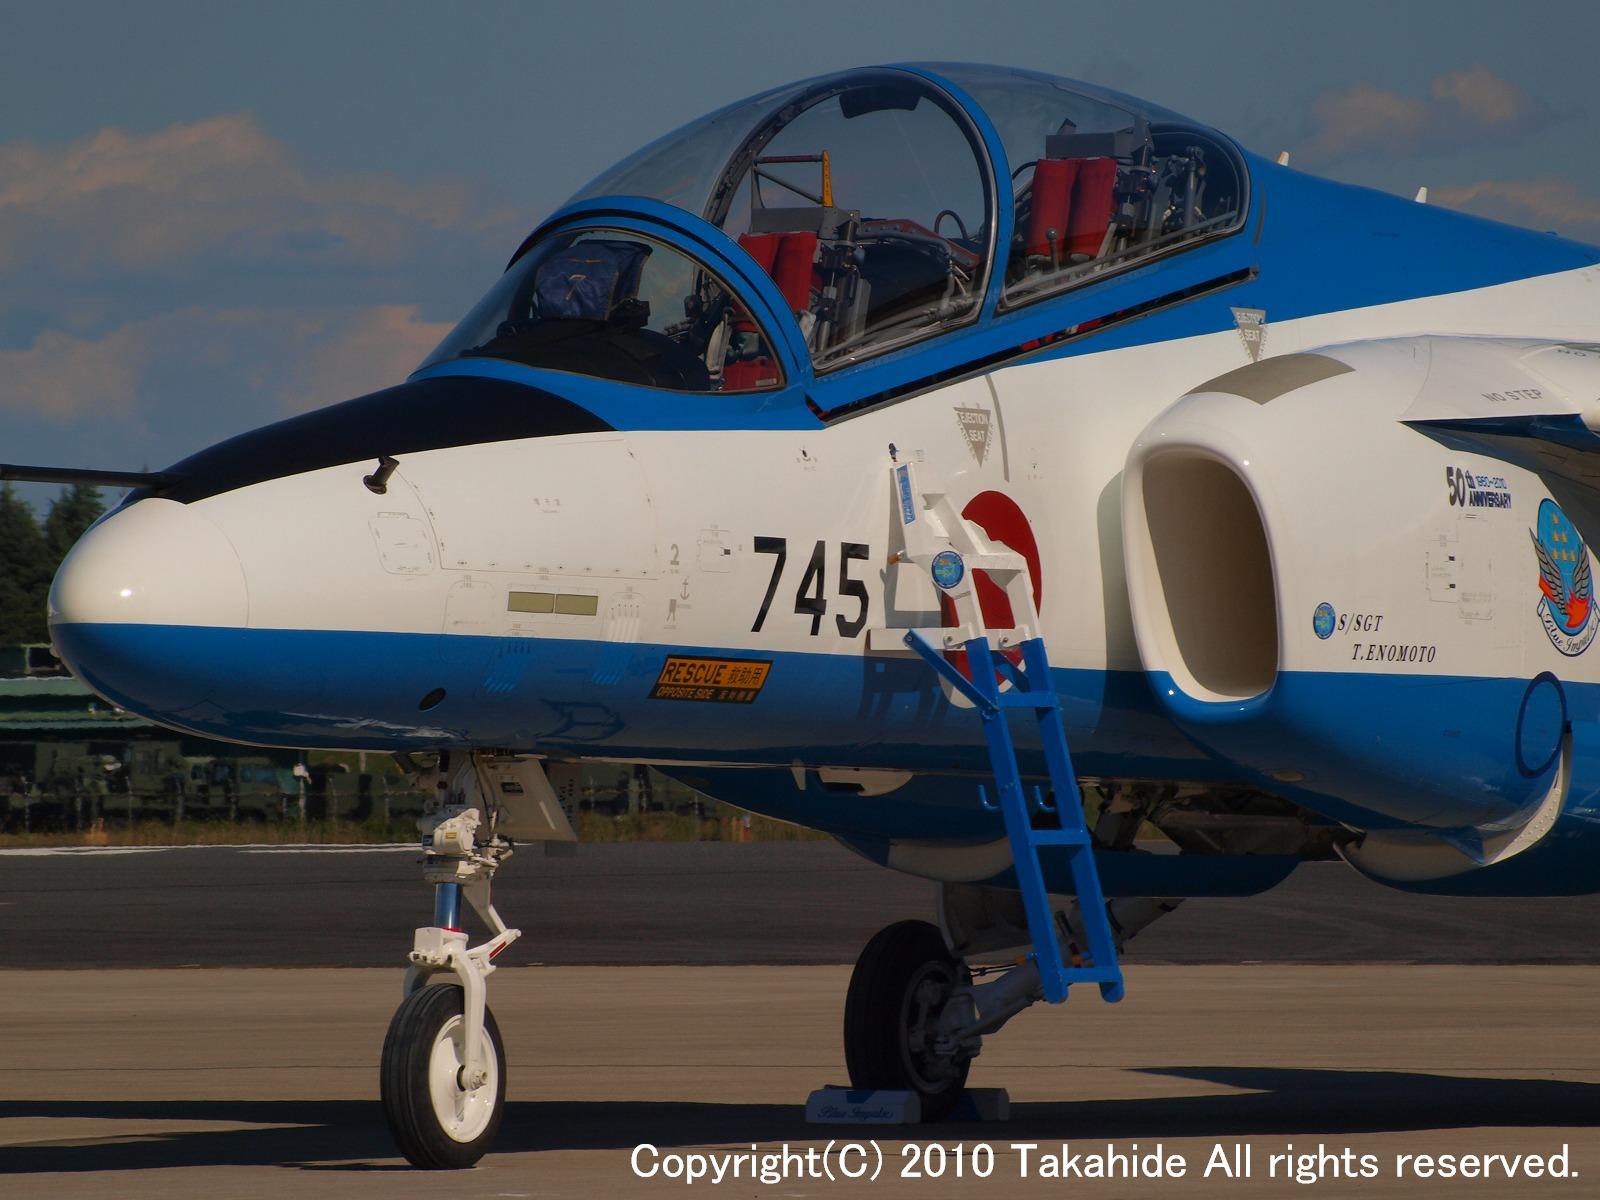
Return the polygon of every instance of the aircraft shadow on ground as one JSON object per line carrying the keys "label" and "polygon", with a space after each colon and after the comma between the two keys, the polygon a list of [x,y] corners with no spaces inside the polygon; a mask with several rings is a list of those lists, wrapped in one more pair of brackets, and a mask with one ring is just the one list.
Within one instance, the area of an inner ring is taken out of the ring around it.
{"label": "aircraft shadow on ground", "polygon": [[[1482,1127],[1591,1127],[1600,1117],[1600,1084],[1563,1080],[1441,1076],[1406,1072],[1192,1066],[1145,1069],[1141,1072],[1246,1090],[1192,1096],[1015,1104],[1008,1123],[861,1129],[876,1138],[1124,1141],[1190,1137],[1241,1139],[1259,1136],[1371,1134],[1396,1131]],[[0,1119],[53,1117],[128,1122],[237,1122],[249,1129],[184,1131],[149,1135],[108,1131],[105,1141],[75,1140],[6,1146],[0,1158],[0,1174],[135,1170],[192,1166],[279,1166],[328,1171],[407,1169],[397,1158],[376,1101],[0,1101]],[[627,1150],[645,1141],[661,1147],[804,1141],[845,1131],[806,1125],[800,1106],[689,1102],[520,1102],[509,1103],[495,1152],[518,1153],[559,1150]]]}

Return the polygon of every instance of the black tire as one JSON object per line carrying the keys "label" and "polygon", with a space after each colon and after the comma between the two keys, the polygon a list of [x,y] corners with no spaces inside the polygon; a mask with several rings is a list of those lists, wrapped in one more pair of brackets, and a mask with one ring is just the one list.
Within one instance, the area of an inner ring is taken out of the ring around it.
{"label": "black tire", "polygon": [[492,1089],[492,1104],[485,1123],[481,1107],[453,1133],[441,1119],[435,1099],[434,1048],[447,1036],[453,1020],[458,1028],[463,1012],[463,991],[457,983],[422,987],[408,996],[395,1013],[383,1044],[379,1087],[386,1119],[397,1146],[410,1163],[422,1169],[461,1169],[473,1166],[489,1148],[498,1133],[504,1109],[506,1062],[501,1036],[491,1011],[485,1010],[485,1029],[493,1051],[492,1080],[484,1085],[484,1090]]}
{"label": "black tire", "polygon": [[[913,1026],[934,1026],[952,988],[970,983],[970,972],[950,954],[938,929],[923,921],[903,921],[884,928],[869,941],[856,963],[847,994],[844,1019],[844,1040],[848,1074],[854,1088],[910,1090],[920,1094],[923,1120],[937,1120],[946,1115],[963,1096],[971,1058],[936,1057],[926,1039],[914,1039]],[[944,994],[930,1005],[918,993],[930,981]]]}

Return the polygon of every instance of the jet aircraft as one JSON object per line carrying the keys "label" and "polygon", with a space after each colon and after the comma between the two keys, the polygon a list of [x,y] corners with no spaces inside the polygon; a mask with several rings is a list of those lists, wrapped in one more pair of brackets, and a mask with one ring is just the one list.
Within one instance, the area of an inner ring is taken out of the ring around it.
{"label": "jet aircraft", "polygon": [[[515,844],[571,840],[563,796],[582,762],[647,763],[723,802],[828,833],[863,857],[939,884],[931,921],[890,925],[864,948],[845,997],[844,1051],[855,1086],[910,1090],[930,1118],[951,1110],[984,1039],[1031,1004],[1088,984],[1117,1000],[1123,943],[1186,898],[1259,894],[1309,859],[1337,858],[1387,886],[1457,895],[1552,895],[1600,891],[1600,657],[1590,540],[1600,531],[1600,250],[1296,172],[1156,104],[1040,73],[959,63],[857,69],[764,92],[672,132],[602,174],[529,234],[483,299],[405,383],[226,440],[152,475],[6,467],[11,478],[95,478],[135,488],[71,550],[49,597],[53,641],[70,669],[106,699],[173,728],[244,743],[393,752],[440,801],[425,823],[425,878],[435,893],[381,1057],[382,1101],[401,1151],[420,1167],[466,1167],[487,1151],[502,1118],[506,1056],[485,996],[494,960],[518,935],[492,907],[489,881]],[[463,900],[489,931],[469,945]],[[1178,853],[1139,841],[1153,826]]]}

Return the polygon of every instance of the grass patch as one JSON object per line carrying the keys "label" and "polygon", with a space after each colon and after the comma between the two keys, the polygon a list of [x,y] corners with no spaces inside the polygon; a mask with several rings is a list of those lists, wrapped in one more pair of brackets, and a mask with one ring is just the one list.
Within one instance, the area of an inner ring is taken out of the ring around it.
{"label": "grass patch", "polygon": [[[187,846],[257,844],[280,845],[308,844],[349,845],[417,842],[420,838],[413,818],[400,818],[387,823],[381,821],[231,822],[223,820],[170,822],[152,821],[110,825],[90,830],[0,833],[0,848]],[[576,821],[581,842],[811,841],[828,839],[827,835],[758,816],[731,815],[731,810],[703,818],[690,813],[654,812],[612,816],[581,810]]]}
{"label": "grass patch", "polygon": [[0,848],[36,848],[89,846],[117,847],[263,844],[274,845],[315,844],[375,844],[416,841],[419,836],[411,819],[389,822],[309,821],[303,825],[296,822],[185,821],[177,823],[149,821],[78,831],[19,832],[0,834]]}
{"label": "grass patch", "polygon": [[745,818],[742,814],[701,817],[685,813],[637,813],[613,817],[591,812],[580,812],[578,822],[580,842],[676,842],[721,841],[727,842],[830,841],[829,835],[755,815]]}

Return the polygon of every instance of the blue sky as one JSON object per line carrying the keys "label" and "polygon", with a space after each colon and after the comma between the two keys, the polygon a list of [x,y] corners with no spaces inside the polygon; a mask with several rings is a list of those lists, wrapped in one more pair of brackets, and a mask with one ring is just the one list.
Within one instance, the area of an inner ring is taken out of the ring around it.
{"label": "blue sky", "polygon": [[532,4],[276,3],[270,5],[57,3],[47,7],[0,0],[0,461],[157,468],[223,436],[399,381],[490,283],[528,227],[601,169],[652,138],[714,107],[775,84],[846,66],[899,60],[964,59],[1038,68],[1127,90],[1219,127],[1264,154],[1290,148],[1295,166],[1408,195],[1427,183],[1433,200],[1600,243],[1600,121],[1594,99],[1593,3],[1070,3],[952,3],[936,0]]}

